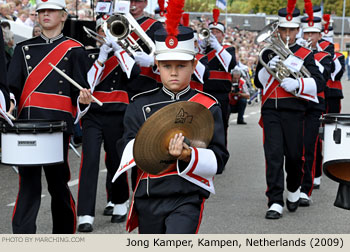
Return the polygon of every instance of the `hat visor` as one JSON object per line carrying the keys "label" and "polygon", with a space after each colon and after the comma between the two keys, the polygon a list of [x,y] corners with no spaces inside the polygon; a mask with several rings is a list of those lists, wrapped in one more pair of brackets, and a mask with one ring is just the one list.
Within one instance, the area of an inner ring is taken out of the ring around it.
{"label": "hat visor", "polygon": [[173,60],[177,60],[188,61],[193,59],[194,57],[194,55],[189,54],[185,53],[175,52],[171,52],[167,53],[161,53],[155,56],[155,59],[159,61]]}
{"label": "hat visor", "polygon": [[65,10],[65,9],[61,7],[54,4],[48,3],[44,3],[40,4],[38,7],[37,5],[36,11],[38,11],[44,9],[48,9],[61,10]]}
{"label": "hat visor", "polygon": [[281,27],[290,28],[297,28],[299,27],[299,23],[286,22],[282,22],[277,26]]}
{"label": "hat visor", "polygon": [[306,27],[308,28],[304,28],[301,30],[305,33],[306,32],[315,32],[319,33],[322,32],[318,29],[313,27]]}

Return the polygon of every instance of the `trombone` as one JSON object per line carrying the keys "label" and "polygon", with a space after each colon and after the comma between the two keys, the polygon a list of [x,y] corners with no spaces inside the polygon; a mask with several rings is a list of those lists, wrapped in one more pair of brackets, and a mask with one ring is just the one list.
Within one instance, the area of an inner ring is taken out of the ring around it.
{"label": "trombone", "polygon": [[[117,43],[126,51],[131,55],[135,56],[136,52],[139,51],[143,52],[144,51],[140,45],[137,42],[132,35],[132,32],[135,32],[138,37],[143,41],[149,50],[149,55],[153,55],[155,51],[155,46],[154,42],[150,39],[130,13],[116,13],[103,22],[102,28],[107,37],[111,38],[113,40]],[[90,37],[103,44],[107,42],[105,38],[88,28],[84,26],[83,28],[86,33],[88,37]]]}

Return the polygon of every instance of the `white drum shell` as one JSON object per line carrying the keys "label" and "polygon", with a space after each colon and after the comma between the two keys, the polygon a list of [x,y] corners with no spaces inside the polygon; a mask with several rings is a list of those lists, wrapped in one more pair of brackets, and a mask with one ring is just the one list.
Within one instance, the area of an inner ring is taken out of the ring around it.
{"label": "white drum shell", "polygon": [[6,164],[15,165],[45,165],[50,164],[61,163],[64,161],[63,148],[63,132],[54,132],[52,133],[38,133],[34,134],[20,133],[1,133],[2,147],[2,163]]}
{"label": "white drum shell", "polygon": [[[326,162],[333,161],[350,160],[350,125],[345,125],[333,123],[328,123],[324,124],[324,130],[323,153],[323,164],[328,163]],[[341,129],[341,143],[337,145],[333,139],[333,133],[336,128],[336,127]],[[350,122],[350,117],[349,120]]]}

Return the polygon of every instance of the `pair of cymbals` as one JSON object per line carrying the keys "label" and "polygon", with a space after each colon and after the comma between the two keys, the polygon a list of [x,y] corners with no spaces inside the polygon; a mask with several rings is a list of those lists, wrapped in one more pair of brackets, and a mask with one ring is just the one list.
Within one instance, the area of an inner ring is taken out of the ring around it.
{"label": "pair of cymbals", "polygon": [[168,151],[169,142],[176,134],[181,133],[189,140],[190,146],[200,148],[206,148],[209,144],[213,136],[214,128],[214,120],[210,111],[204,106],[195,102],[184,101],[180,102],[176,102],[166,106],[156,112],[150,117],[146,121],[139,130],[138,134],[136,136],[133,151],[133,153],[136,165],[142,170],[151,174],[158,174],[166,170],[176,162],[176,158],[170,155]]}

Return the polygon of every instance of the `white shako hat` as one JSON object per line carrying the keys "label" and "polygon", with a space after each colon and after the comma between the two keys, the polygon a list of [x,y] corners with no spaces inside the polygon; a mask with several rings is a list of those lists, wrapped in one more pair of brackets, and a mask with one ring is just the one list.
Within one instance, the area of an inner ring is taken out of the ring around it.
{"label": "white shako hat", "polygon": [[190,27],[178,26],[178,33],[176,36],[170,35],[170,37],[165,29],[160,29],[155,32],[154,36],[156,49],[155,52],[155,59],[160,61],[165,60],[186,60],[186,61],[194,59],[195,54],[196,54],[194,46],[194,38],[193,31]]}
{"label": "white shako hat", "polygon": [[301,20],[301,27],[303,32],[321,32],[322,28],[321,18],[317,17],[314,17],[313,20],[309,20],[309,18],[307,17],[303,17]]}
{"label": "white shako hat", "polygon": [[328,27],[328,28],[326,31],[323,27],[322,32],[322,37],[325,38],[333,38],[334,34],[333,29],[333,27]]}
{"label": "white shako hat", "polygon": [[44,9],[49,9],[62,10],[66,10],[66,4],[65,0],[36,0],[36,11],[38,11]]}
{"label": "white shako hat", "polygon": [[224,33],[225,33],[225,25],[217,20],[219,20],[220,12],[221,11],[217,8],[214,8],[213,11],[213,17],[214,21],[210,23],[209,22],[208,28],[211,29],[217,29]]}
{"label": "white shako hat", "polygon": [[296,8],[295,7],[292,13],[288,13],[287,10],[287,8],[283,8],[278,11],[278,18],[279,22],[278,26],[280,27],[293,28],[298,28],[300,25],[300,10]]}
{"label": "white shako hat", "polygon": [[217,29],[224,33],[225,33],[225,27],[223,23],[219,22],[215,23],[216,22],[212,22],[210,23],[209,24],[209,29]]}

